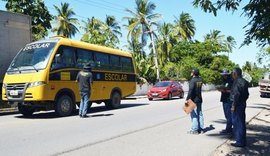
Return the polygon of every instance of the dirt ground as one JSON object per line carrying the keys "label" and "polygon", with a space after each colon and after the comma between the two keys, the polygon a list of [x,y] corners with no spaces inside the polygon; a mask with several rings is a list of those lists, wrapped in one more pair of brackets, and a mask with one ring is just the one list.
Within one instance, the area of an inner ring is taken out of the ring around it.
{"label": "dirt ground", "polygon": [[230,139],[214,151],[213,156],[270,156],[270,108],[268,107],[261,112],[248,123],[247,128],[247,146],[244,148],[239,148],[231,146],[230,143],[234,142],[234,140]]}

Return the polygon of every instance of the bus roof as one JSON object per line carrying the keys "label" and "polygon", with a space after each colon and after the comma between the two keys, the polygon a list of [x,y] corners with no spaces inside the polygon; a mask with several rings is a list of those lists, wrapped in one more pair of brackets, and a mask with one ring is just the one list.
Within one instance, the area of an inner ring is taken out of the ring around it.
{"label": "bus roof", "polygon": [[130,52],[123,51],[116,49],[111,48],[103,46],[92,44],[80,41],[77,41],[65,38],[60,36],[55,36],[57,37],[53,37],[50,39],[55,38],[59,39],[59,41],[60,43],[68,46],[72,46],[78,48],[87,49],[100,52],[112,54],[123,56],[129,57],[133,57],[132,56]]}

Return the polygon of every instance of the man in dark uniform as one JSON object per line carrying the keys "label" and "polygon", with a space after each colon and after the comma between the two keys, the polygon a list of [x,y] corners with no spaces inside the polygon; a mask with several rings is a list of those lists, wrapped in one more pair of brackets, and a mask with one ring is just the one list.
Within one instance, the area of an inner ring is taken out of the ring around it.
{"label": "man in dark uniform", "polygon": [[203,82],[200,76],[199,71],[198,69],[193,69],[191,74],[192,76],[192,78],[189,83],[189,89],[188,94],[186,100],[187,100],[191,99],[195,104],[196,102],[196,107],[191,113],[192,125],[191,130],[187,133],[194,134],[198,134],[201,132],[203,132],[204,121],[202,111],[202,97],[201,93],[202,87]]}
{"label": "man in dark uniform", "polygon": [[226,120],[226,128],[219,133],[223,135],[231,134],[232,132],[232,112],[231,114],[232,101],[230,99],[230,95],[231,89],[233,82],[233,81],[230,75],[232,74],[226,69],[225,68],[221,74],[223,78],[223,83],[222,88],[217,89],[221,92],[221,97],[220,101],[221,101],[223,105],[223,109]]}
{"label": "man in dark uniform", "polygon": [[84,69],[78,73],[76,80],[78,83],[79,81],[79,87],[81,99],[79,111],[79,116],[83,118],[88,117],[86,114],[87,114],[88,109],[89,105],[89,101],[91,94],[91,86],[93,82],[92,77],[91,68],[91,64],[86,64],[85,66],[84,64]]}
{"label": "man in dark uniform", "polygon": [[236,142],[231,144],[232,146],[239,147],[244,147],[246,144],[246,124],[245,119],[246,117],[245,112],[246,106],[246,102],[249,96],[248,87],[248,82],[244,79],[242,77],[242,70],[239,68],[234,68],[232,74],[234,81],[231,92],[231,95],[232,107],[231,109],[233,117],[233,130]]}

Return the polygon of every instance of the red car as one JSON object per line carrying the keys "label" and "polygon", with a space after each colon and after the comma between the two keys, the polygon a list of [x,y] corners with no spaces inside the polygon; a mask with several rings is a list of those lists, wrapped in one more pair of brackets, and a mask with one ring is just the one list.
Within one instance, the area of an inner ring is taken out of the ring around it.
{"label": "red car", "polygon": [[184,97],[184,92],[181,84],[176,81],[161,81],[157,83],[149,90],[149,91],[147,95],[149,100],[154,100],[152,99],[156,98],[170,99],[175,96],[182,98]]}

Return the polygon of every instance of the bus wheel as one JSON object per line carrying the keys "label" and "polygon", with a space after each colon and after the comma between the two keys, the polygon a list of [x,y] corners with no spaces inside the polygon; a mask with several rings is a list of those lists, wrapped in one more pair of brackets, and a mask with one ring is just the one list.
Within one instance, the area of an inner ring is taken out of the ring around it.
{"label": "bus wheel", "polygon": [[22,103],[18,103],[18,109],[20,113],[24,116],[32,116],[33,112],[34,114],[35,109],[34,108],[22,105]]}
{"label": "bus wheel", "polygon": [[114,109],[119,108],[119,107],[121,103],[121,94],[118,92],[117,91],[113,92],[113,93],[110,100],[109,100],[105,102],[106,108],[110,109]]}
{"label": "bus wheel", "polygon": [[73,101],[71,97],[67,95],[63,95],[61,96],[57,99],[55,107],[55,111],[58,116],[67,116],[72,114],[74,109],[75,104],[74,106]]}

